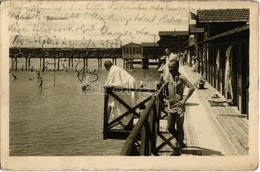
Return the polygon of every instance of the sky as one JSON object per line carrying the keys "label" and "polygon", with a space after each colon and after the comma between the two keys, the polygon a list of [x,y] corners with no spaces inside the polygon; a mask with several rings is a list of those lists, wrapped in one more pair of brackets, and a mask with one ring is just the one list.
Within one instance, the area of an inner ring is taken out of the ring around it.
{"label": "sky", "polygon": [[9,20],[8,30],[9,36],[9,45],[12,47],[41,47],[45,48],[52,47],[87,48],[87,47],[94,48],[100,47],[109,48],[119,47],[127,44],[131,42],[137,43],[146,42],[155,42],[159,40],[158,31],[188,31],[189,15],[190,8],[187,3],[155,1],[154,2],[142,1],[133,2],[129,1],[67,1],[47,1],[43,2],[31,1],[12,1],[5,4],[8,10],[6,13]]}

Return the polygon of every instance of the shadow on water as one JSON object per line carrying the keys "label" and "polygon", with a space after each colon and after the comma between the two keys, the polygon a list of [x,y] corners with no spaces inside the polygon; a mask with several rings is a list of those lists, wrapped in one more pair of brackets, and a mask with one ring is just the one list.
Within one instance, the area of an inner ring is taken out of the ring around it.
{"label": "shadow on water", "polygon": [[[222,153],[222,152],[206,148],[194,146],[187,146],[187,148],[182,150],[182,153],[185,154],[195,155],[204,156],[211,156],[215,155],[220,156],[225,156]],[[203,155],[202,153],[203,151]]]}

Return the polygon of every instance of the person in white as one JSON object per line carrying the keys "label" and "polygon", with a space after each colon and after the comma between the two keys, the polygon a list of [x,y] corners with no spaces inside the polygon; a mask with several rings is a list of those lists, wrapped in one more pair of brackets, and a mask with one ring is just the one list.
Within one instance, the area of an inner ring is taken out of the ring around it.
{"label": "person in white", "polygon": [[227,101],[232,105],[234,100],[233,99],[233,88],[232,81],[233,83],[232,72],[232,49],[233,45],[231,45],[227,48],[226,53],[226,61],[225,78],[225,88],[227,96]]}
{"label": "person in white", "polygon": [[[104,64],[105,67],[108,72],[107,82],[106,80],[105,86],[112,86],[128,88],[136,88],[136,81],[133,76],[131,76],[128,72],[123,69],[119,67],[114,65],[111,61],[107,60]],[[111,96],[109,96],[109,100],[108,106],[110,107],[111,111],[111,119],[114,119],[128,111],[126,107],[116,100]],[[137,93],[135,92],[126,91],[118,92],[116,90],[115,94],[132,108],[136,105],[137,105],[137,101],[139,97]],[[133,126],[133,115],[131,112],[130,114],[123,118],[120,123],[123,127],[125,129],[131,129]]]}

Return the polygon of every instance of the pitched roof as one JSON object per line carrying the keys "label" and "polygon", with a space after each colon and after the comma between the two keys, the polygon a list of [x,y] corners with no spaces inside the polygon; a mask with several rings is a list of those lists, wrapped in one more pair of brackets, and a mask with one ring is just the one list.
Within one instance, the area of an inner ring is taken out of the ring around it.
{"label": "pitched roof", "polygon": [[220,9],[216,10],[198,10],[197,13],[198,18],[200,23],[207,23],[226,22],[248,22],[249,20],[249,9]]}
{"label": "pitched roof", "polygon": [[150,47],[159,46],[157,42],[142,42],[141,45],[143,47]]}
{"label": "pitched roof", "polygon": [[189,32],[187,31],[159,31],[159,36],[172,35],[189,35]]}
{"label": "pitched roof", "polygon": [[126,47],[131,46],[138,46],[138,47],[142,45],[136,43],[130,42],[132,43],[129,43],[125,45],[121,46],[124,47],[125,47],[128,46]]}
{"label": "pitched roof", "polygon": [[189,28],[190,33],[203,33],[204,32],[204,28],[195,27],[197,26],[195,24],[191,24],[190,23]]}

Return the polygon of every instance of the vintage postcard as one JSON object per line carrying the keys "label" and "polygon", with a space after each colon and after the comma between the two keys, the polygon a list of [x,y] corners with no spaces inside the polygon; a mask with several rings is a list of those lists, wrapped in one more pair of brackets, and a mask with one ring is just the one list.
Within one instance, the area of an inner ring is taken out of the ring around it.
{"label": "vintage postcard", "polygon": [[3,0],[1,4],[1,145],[1,169],[6,170],[255,170],[258,166],[258,91],[259,51],[258,47],[259,21],[258,3],[254,1],[130,1],[109,1],[33,0]]}

